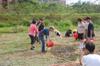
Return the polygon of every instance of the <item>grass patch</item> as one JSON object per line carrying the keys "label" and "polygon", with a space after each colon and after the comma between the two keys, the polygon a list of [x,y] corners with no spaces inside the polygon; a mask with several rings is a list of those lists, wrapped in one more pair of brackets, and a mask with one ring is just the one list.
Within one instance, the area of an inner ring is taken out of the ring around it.
{"label": "grass patch", "polygon": [[24,26],[14,26],[12,27],[1,27],[0,29],[0,33],[15,33],[24,32],[28,30],[28,27]]}
{"label": "grass patch", "polygon": [[[51,37],[52,37],[51,39],[56,42],[62,44],[59,46],[55,46],[45,54],[41,54],[41,44],[36,43],[35,45],[36,47],[34,51],[32,51],[29,49],[30,43],[30,41],[27,33],[25,32],[21,32],[17,33],[1,33],[0,36],[0,66],[48,66],[52,64],[66,63],[68,62],[75,61],[77,61],[75,60],[79,58],[79,54],[77,53],[75,53],[77,49],[75,46],[69,46],[75,41],[71,38],[67,38],[67,41],[66,38],[61,39],[52,34]],[[96,41],[95,43],[96,45],[97,50],[98,48],[98,54],[99,52],[99,47],[100,49],[99,41]],[[99,40],[100,38],[99,33],[100,35],[100,32],[96,32],[96,40]]]}

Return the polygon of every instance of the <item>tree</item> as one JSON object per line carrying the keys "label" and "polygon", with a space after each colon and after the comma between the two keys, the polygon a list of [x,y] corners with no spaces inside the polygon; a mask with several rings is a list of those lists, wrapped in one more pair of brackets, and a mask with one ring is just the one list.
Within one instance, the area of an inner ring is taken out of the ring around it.
{"label": "tree", "polygon": [[88,2],[82,2],[80,1],[78,2],[73,5],[72,4],[73,9],[77,10],[78,13],[98,13],[96,12],[100,13],[100,5],[98,4],[96,4]]}

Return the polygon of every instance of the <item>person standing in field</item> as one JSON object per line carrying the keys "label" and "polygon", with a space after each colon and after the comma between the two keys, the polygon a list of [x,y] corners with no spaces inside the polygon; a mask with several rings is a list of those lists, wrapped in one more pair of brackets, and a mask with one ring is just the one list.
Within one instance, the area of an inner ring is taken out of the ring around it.
{"label": "person standing in field", "polygon": [[35,47],[34,46],[36,39],[36,37],[38,33],[38,29],[36,25],[36,22],[33,18],[32,24],[31,22],[30,26],[28,30],[29,30],[29,34],[28,32],[31,42],[31,48],[29,49],[34,50]]}
{"label": "person standing in field", "polygon": [[88,34],[88,27],[89,23],[87,21],[85,17],[83,20],[85,28],[85,32],[84,37],[86,40],[88,37],[87,32]]}
{"label": "person standing in field", "polygon": [[[41,18],[37,21],[36,27],[37,26],[39,32],[44,29],[45,25],[44,24],[44,20],[45,19]],[[36,37],[37,42],[39,42],[40,44],[39,36]]]}
{"label": "person standing in field", "polygon": [[94,38],[95,36],[94,30],[94,26],[92,21],[90,17],[86,17],[86,21],[88,22],[88,27],[87,34],[88,40],[90,40]]}
{"label": "person standing in field", "polygon": [[76,19],[78,20],[78,28],[77,26],[78,38],[79,40],[83,40],[84,39],[85,27],[83,22],[81,18]]}
{"label": "person standing in field", "polygon": [[100,66],[100,55],[96,54],[94,54],[95,46],[96,45],[90,42],[88,42],[87,44],[86,42],[83,53],[82,55],[81,53],[81,57],[80,64],[82,64],[82,66]]}
{"label": "person standing in field", "polygon": [[83,22],[81,18],[78,18],[78,25],[77,30],[78,34],[79,44],[80,52],[82,52],[84,45],[84,39],[85,27]]}
{"label": "person standing in field", "polygon": [[44,19],[42,18],[41,17],[37,23],[38,31],[39,31],[43,30],[45,26],[44,23]]}

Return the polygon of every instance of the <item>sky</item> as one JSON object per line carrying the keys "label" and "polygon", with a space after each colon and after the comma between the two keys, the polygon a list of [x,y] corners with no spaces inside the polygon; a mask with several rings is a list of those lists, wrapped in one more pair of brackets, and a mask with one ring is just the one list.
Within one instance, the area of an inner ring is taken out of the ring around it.
{"label": "sky", "polygon": [[[69,4],[78,2],[79,0],[66,0],[66,4]],[[80,1],[85,2],[89,1],[90,2],[95,3],[99,3],[97,2],[99,1],[99,2],[100,4],[100,0],[99,0],[97,1],[95,0],[80,0]]]}

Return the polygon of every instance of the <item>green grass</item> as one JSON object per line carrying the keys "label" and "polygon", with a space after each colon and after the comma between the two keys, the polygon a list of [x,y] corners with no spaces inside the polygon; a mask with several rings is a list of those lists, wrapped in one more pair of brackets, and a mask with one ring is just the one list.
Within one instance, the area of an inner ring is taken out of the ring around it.
{"label": "green grass", "polygon": [[[25,36],[24,32],[23,34],[18,33],[20,34],[15,34],[17,33],[13,34],[15,33],[11,33],[6,35],[5,34],[1,34],[2,39],[0,41],[1,41],[0,44],[1,45],[0,49],[1,47],[0,52],[1,50],[0,54],[4,53],[8,52],[6,53],[13,52],[18,50],[22,50],[26,48],[29,43],[26,41],[28,41],[28,37],[25,38],[24,36]],[[26,36],[27,36],[28,35],[26,35]],[[24,41],[23,42],[23,40],[24,40]],[[26,45],[23,45],[24,44]],[[3,51],[2,52],[2,50],[3,50]]]}
{"label": "green grass", "polygon": [[[34,45],[36,46],[36,47],[34,51],[31,51],[29,47],[30,46],[30,42],[28,34],[25,32],[23,32],[19,33],[1,33],[0,36],[0,66],[50,66],[48,65],[59,63],[64,62],[64,60],[60,61],[61,60],[59,56],[59,60],[58,57],[54,55],[49,51],[45,54],[41,54],[41,45],[39,44]],[[56,37],[54,38],[53,36],[55,35],[52,35],[52,40],[59,41],[59,43],[61,43],[64,41],[60,40],[61,41],[57,40],[60,38]],[[63,44],[61,45],[63,45],[67,44],[65,43]],[[67,62],[67,59],[66,60]]]}
{"label": "green grass", "polygon": [[[78,54],[74,54],[74,52],[75,51],[78,49],[77,48],[73,46],[73,47],[70,46],[74,43],[74,39],[70,38],[65,39],[67,38],[60,39],[59,37],[57,37],[53,34],[51,34],[52,40],[59,44],[60,44],[62,45],[54,46],[50,51],[47,47],[48,52],[45,54],[41,54],[41,45],[37,43],[35,44],[35,48],[36,47],[34,51],[31,51],[29,47],[30,47],[30,40],[28,35],[26,31],[25,32],[13,33],[1,33],[0,36],[0,66],[48,66],[52,64],[68,63],[66,62],[68,62],[77,60],[79,57],[79,52]],[[99,51],[100,45],[99,46],[100,41],[99,43],[100,38],[99,34],[100,32],[96,32],[96,40],[99,40],[94,43],[96,43],[96,47]],[[74,50],[73,52],[73,49],[77,49],[76,50]]]}
{"label": "green grass", "polygon": [[40,52],[40,44],[37,44],[36,47],[35,51],[30,51],[29,47],[30,45],[30,41],[28,36],[27,33],[14,33],[4,34],[4,33],[0,35],[1,36],[0,41],[0,66],[7,66],[5,65],[10,66],[47,66],[54,63],[55,61],[55,60],[51,54],[42,55]]}
{"label": "green grass", "polygon": [[20,25],[16,26],[8,27],[1,27],[0,29],[0,33],[15,33],[22,32],[26,32],[28,29],[28,27],[24,26],[20,26],[22,25],[18,26]]}

